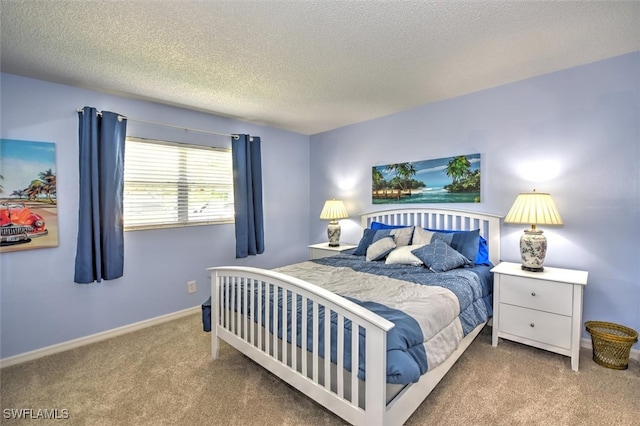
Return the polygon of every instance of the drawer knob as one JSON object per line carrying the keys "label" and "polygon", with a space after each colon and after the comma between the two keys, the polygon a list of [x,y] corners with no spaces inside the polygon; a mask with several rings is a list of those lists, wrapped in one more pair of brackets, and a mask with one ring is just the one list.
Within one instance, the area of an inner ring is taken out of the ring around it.
{"label": "drawer knob", "polygon": [[534,323],[530,323],[530,327],[533,328],[535,327]]}
{"label": "drawer knob", "polygon": [[536,295],[536,293],[535,292],[531,292],[531,295],[535,297]]}

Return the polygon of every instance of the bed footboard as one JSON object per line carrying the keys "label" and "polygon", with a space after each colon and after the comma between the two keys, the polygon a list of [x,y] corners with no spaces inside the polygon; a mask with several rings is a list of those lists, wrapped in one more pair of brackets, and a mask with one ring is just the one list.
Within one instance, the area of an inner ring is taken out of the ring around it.
{"label": "bed footboard", "polygon": [[[272,271],[248,267],[210,267],[212,295],[212,357],[218,358],[220,338],[322,405],[353,424],[378,425],[384,423],[386,407],[386,342],[388,330],[394,327],[393,323],[342,297],[302,280]],[[361,355],[361,333],[365,336],[364,361],[366,368],[366,379],[359,382],[357,373]],[[351,338],[346,337],[345,330],[350,330]],[[332,357],[336,364],[332,370]],[[342,374],[343,370],[353,374]]]}

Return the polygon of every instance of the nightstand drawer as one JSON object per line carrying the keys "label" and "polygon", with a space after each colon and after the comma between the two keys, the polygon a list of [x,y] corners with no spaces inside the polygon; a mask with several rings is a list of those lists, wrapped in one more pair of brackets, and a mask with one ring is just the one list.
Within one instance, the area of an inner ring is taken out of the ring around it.
{"label": "nightstand drawer", "polygon": [[572,296],[573,286],[568,284],[546,281],[539,279],[503,275],[501,278],[501,287],[500,302],[567,316],[571,316],[573,308],[573,300]]}
{"label": "nightstand drawer", "polygon": [[510,334],[543,343],[567,349],[571,348],[571,334],[572,317],[560,315],[500,303],[500,310],[499,327],[501,332]]}

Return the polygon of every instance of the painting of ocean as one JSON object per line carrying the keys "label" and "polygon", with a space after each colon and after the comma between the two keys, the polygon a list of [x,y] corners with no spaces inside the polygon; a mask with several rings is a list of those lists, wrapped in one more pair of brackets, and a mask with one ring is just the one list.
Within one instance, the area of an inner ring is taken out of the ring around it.
{"label": "painting of ocean", "polygon": [[480,153],[406,163],[397,163],[372,167],[372,204],[446,203],[473,203],[480,202]]}

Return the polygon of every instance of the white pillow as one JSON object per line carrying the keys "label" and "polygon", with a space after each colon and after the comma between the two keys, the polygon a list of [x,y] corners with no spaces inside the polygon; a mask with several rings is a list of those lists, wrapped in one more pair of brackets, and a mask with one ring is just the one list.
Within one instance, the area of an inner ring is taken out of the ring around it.
{"label": "white pillow", "polygon": [[435,233],[424,229],[420,227],[416,226],[414,228],[412,244],[417,245],[423,245],[430,244],[432,240],[432,237]]}
{"label": "white pillow", "polygon": [[412,237],[413,231],[413,227],[406,227],[404,228],[398,228],[391,230],[391,235],[393,236],[397,246],[404,246],[409,245]]}
{"label": "white pillow", "polygon": [[404,246],[397,247],[389,253],[386,259],[385,264],[405,264],[415,266],[420,266],[424,263],[410,251],[423,247],[423,245],[408,245]]}
{"label": "white pillow", "polygon": [[373,261],[383,259],[390,252],[396,247],[393,237],[386,237],[379,240],[372,244],[367,248],[366,255],[366,262]]}

